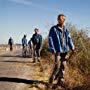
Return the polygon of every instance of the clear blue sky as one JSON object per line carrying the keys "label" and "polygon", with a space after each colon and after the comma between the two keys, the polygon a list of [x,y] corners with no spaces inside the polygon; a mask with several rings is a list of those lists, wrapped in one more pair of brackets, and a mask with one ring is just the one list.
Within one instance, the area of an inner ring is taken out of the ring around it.
{"label": "clear blue sky", "polygon": [[45,36],[48,34],[48,28],[51,24],[55,24],[57,23],[56,18],[57,20],[57,15],[60,13],[64,13],[67,17],[67,22],[71,22],[71,23],[76,25],[80,28],[85,28],[90,29],[90,0],[0,0],[0,43],[7,43],[8,38],[11,36],[14,38],[15,43],[20,43],[23,36],[23,34],[27,34],[28,38],[29,39],[33,33],[33,30],[35,27],[40,28],[41,32],[42,35]]}

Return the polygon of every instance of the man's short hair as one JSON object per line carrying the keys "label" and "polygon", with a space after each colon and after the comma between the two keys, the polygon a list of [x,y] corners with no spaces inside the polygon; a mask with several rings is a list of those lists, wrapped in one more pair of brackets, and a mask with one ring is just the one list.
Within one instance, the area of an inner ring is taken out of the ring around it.
{"label": "man's short hair", "polygon": [[26,35],[24,35],[24,38],[26,38]]}
{"label": "man's short hair", "polygon": [[59,20],[60,17],[62,16],[67,17],[63,14],[59,14],[57,18]]}
{"label": "man's short hair", "polygon": [[34,31],[38,30],[37,31],[40,29],[36,28],[35,27]]}

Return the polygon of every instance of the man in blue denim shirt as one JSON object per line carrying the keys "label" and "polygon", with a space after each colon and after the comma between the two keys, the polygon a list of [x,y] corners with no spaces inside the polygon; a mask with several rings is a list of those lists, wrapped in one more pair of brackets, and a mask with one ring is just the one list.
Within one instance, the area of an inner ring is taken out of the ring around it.
{"label": "man in blue denim shirt", "polygon": [[22,39],[22,48],[23,46],[22,51],[22,56],[25,57],[26,57],[27,49],[27,42],[26,35],[24,35]]}
{"label": "man in blue denim shirt", "polygon": [[34,64],[36,61],[40,62],[40,53],[42,45],[42,35],[39,34],[39,29],[37,28],[34,29],[35,32],[32,36],[31,40],[33,44],[33,60]]}
{"label": "man in blue denim shirt", "polygon": [[49,83],[52,83],[53,81],[53,80],[57,79],[57,85],[62,85],[63,87],[64,81],[64,75],[65,71],[63,70],[65,70],[66,58],[67,52],[71,49],[73,52],[74,50],[74,46],[71,38],[70,33],[67,28],[66,28],[64,24],[65,20],[65,15],[63,14],[59,14],[57,20],[58,20],[58,24],[52,27],[51,28],[49,34],[49,48],[51,53],[55,55],[55,59],[54,68],[49,80]]}

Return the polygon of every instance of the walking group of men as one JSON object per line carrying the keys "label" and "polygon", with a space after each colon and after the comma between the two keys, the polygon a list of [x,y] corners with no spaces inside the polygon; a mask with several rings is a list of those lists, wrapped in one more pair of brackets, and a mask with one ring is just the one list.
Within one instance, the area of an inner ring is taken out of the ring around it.
{"label": "walking group of men", "polygon": [[25,58],[26,57],[27,51],[27,45],[29,49],[29,54],[32,58],[33,56],[33,61],[34,63],[37,59],[38,63],[40,58],[40,53],[42,45],[42,37],[39,33],[39,29],[35,28],[34,30],[35,32],[32,36],[28,42],[27,44],[26,34],[25,36],[24,34],[24,37],[22,39],[22,47],[23,45],[22,54]]}
{"label": "walking group of men", "polygon": [[[49,49],[52,54],[53,55],[55,56],[54,63],[53,71],[49,79],[49,83],[52,84],[54,80],[57,80],[57,85],[61,85],[63,86],[65,79],[64,81],[65,69],[66,60],[67,62],[66,56],[70,49],[74,52],[74,47],[71,36],[70,37],[70,33],[69,31],[64,24],[65,22],[65,15],[63,14],[59,14],[57,18],[58,23],[52,27],[51,28],[48,36],[49,48]],[[28,43],[28,44],[30,47],[31,48],[32,48],[31,41],[33,45],[34,55],[33,53],[34,57],[34,62],[33,60],[34,63],[36,58],[35,59],[36,55],[37,57],[38,62],[39,60],[40,55],[40,51],[42,44],[42,36],[39,34],[38,33],[39,30],[37,29],[35,29],[35,35],[34,33],[32,37]],[[27,40],[25,34],[22,40],[22,45],[24,50],[25,48],[25,44],[27,47]]]}

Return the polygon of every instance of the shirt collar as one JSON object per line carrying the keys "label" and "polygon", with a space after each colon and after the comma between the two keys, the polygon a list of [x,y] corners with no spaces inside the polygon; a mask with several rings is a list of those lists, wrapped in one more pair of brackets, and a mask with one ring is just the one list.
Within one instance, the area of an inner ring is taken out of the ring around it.
{"label": "shirt collar", "polygon": [[65,32],[65,25],[63,28],[59,27],[59,25],[57,23],[57,28],[62,32],[63,29]]}

